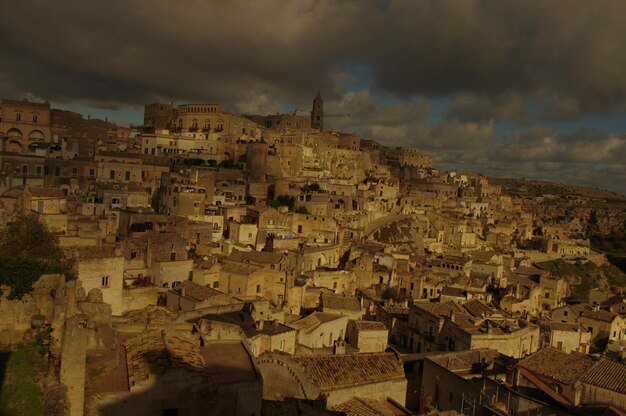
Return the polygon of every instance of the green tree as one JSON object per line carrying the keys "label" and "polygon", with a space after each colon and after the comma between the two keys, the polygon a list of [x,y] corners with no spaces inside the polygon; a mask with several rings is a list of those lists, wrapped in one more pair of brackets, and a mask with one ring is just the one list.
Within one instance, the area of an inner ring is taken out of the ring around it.
{"label": "green tree", "polygon": [[37,214],[29,213],[18,217],[14,222],[10,223],[0,231],[0,257],[5,257],[23,259],[59,259],[63,256],[58,244],[58,239],[50,232],[45,224],[41,222]]}
{"label": "green tree", "polygon": [[76,278],[71,261],[63,259],[63,254],[58,244],[58,240],[39,219],[37,215],[33,213],[19,216],[16,220],[0,230],[0,285],[9,286],[10,292],[6,295],[10,299],[20,299],[33,289],[33,284],[44,274],[63,274],[68,281]]}
{"label": "green tree", "polygon": [[281,206],[287,206],[292,211],[295,203],[295,199],[293,196],[285,195],[280,195],[274,200],[268,200],[267,205],[273,207],[273,208],[277,208]]}

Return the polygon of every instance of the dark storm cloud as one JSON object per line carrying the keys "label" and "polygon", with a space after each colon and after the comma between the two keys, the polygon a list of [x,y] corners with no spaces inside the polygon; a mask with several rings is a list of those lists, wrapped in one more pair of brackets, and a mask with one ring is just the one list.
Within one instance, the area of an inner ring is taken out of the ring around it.
{"label": "dark storm cloud", "polygon": [[[441,166],[509,172],[516,176],[544,175],[546,179],[561,176],[626,192],[616,178],[626,169],[624,136],[599,133],[560,134],[552,129],[528,127],[543,120],[573,121],[592,115],[608,117],[626,112],[626,15],[625,1],[488,0],[288,1],[218,1],[190,0],[177,2],[128,0],[100,2],[68,1],[0,0],[3,21],[0,27],[0,97],[38,97],[61,103],[111,108],[137,106],[156,101],[193,102],[217,102],[234,111],[245,113],[271,113],[284,110],[286,104],[307,112],[316,89],[321,88],[328,112],[351,113],[353,117],[326,119],[331,128],[349,130],[391,145],[412,145],[435,154]],[[439,119],[429,119],[429,113],[441,98],[452,102]],[[524,128],[504,138],[497,126],[502,120]]]}
{"label": "dark storm cloud", "polygon": [[275,101],[311,95],[312,91],[324,81],[329,70],[342,61],[341,57],[360,36],[360,28],[343,25],[343,17],[355,17],[364,9],[357,4],[345,3],[322,4],[301,2],[216,2],[192,1],[176,3],[131,1],[99,3],[76,1],[45,2],[25,1],[7,3],[3,8],[5,16],[12,16],[0,28],[3,60],[2,71],[7,81],[3,95],[17,95],[31,90],[56,101],[79,99],[117,101],[121,104],[139,104],[159,98],[175,100],[210,100],[235,105],[255,98],[257,94],[272,94]]}
{"label": "dark storm cloud", "polygon": [[[626,3],[619,1],[498,1],[474,1],[438,0],[373,2],[349,1],[250,2],[246,1],[217,2],[203,1],[164,2],[127,1],[97,2],[71,1],[42,2],[29,0],[17,2],[3,1],[3,23],[0,27],[2,61],[1,93],[6,96],[30,92],[56,100],[88,99],[107,103],[140,104],[157,98],[218,101],[238,106],[262,97],[301,102],[317,87],[326,86],[334,95],[330,74],[340,66],[356,61],[371,68],[376,88],[402,96],[463,93],[479,102],[487,112],[504,98],[528,97],[537,100],[549,116],[571,118],[584,113],[622,110],[626,91],[626,26],[622,24]],[[512,114],[493,111],[494,116],[522,118],[518,103]],[[461,118],[472,117],[465,110]]]}

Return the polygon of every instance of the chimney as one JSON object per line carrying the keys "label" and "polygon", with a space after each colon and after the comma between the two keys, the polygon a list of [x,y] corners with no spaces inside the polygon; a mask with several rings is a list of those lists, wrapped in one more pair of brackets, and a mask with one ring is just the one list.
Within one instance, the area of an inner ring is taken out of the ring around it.
{"label": "chimney", "polygon": [[264,328],[264,321],[262,320],[260,320],[256,322],[256,329],[260,331],[262,331]]}
{"label": "chimney", "polygon": [[333,354],[338,355],[342,355],[346,353],[346,341],[340,338],[334,342],[333,350]]}

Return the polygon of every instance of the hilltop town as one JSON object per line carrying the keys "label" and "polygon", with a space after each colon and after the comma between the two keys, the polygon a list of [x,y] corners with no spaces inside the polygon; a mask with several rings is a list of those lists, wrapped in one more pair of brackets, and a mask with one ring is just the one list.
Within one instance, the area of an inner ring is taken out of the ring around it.
{"label": "hilltop town", "polygon": [[[626,274],[615,265],[625,256],[626,197],[604,191],[437,169],[436,156],[413,148],[393,147],[352,134],[325,130],[324,100],[318,92],[309,114],[238,115],[226,111],[218,104],[146,104],[143,125],[132,128],[50,107],[49,103],[3,99],[0,105],[0,198],[1,260],[0,345],[9,352],[36,343],[44,363],[38,383],[44,412],[56,415],[406,415],[419,414],[516,415],[626,415]],[[34,235],[32,244],[20,244]]]}

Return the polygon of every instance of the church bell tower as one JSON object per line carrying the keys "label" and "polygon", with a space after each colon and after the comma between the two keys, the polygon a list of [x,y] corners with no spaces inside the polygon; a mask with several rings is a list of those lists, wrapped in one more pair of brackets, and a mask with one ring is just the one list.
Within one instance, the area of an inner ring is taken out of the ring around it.
{"label": "church bell tower", "polygon": [[321,96],[319,90],[313,102],[313,107],[311,113],[311,129],[317,129],[321,132],[323,129],[323,120],[324,116],[323,107],[323,100]]}

